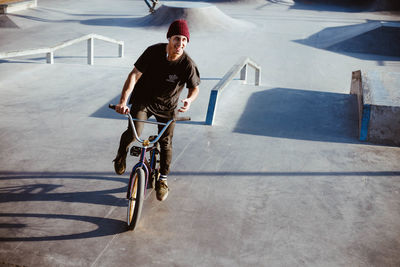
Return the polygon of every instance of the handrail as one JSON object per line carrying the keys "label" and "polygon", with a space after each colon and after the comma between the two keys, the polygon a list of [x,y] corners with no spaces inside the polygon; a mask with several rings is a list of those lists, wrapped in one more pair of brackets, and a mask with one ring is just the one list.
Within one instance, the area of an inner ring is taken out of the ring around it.
{"label": "handrail", "polygon": [[248,57],[243,57],[234,65],[214,87],[210,92],[210,96],[208,108],[206,118],[206,124],[212,126],[215,115],[218,97],[218,94],[223,91],[223,90],[231,81],[238,73],[240,70],[240,80],[243,80],[245,84],[247,81],[247,70],[248,70],[247,66],[252,66],[255,70],[255,85],[258,86],[261,84],[261,67]]}
{"label": "handrail", "polygon": [[49,64],[54,64],[54,52],[59,49],[75,44],[82,41],[87,40],[87,61],[89,65],[94,65],[94,39],[96,39],[112,43],[118,44],[119,50],[119,57],[124,57],[124,42],[120,41],[107,37],[91,33],[93,34],[88,34],[78,38],[70,40],[65,41],[62,43],[52,47],[41,48],[37,49],[30,49],[22,51],[0,52],[0,59],[23,56],[46,53],[46,62]]}

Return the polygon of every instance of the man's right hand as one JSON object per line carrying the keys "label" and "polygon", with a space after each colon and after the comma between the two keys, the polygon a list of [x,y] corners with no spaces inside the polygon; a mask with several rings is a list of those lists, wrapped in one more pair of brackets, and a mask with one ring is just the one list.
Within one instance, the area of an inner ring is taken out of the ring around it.
{"label": "man's right hand", "polygon": [[128,114],[130,111],[129,107],[127,105],[123,104],[117,104],[115,109],[116,111],[117,112],[121,114]]}

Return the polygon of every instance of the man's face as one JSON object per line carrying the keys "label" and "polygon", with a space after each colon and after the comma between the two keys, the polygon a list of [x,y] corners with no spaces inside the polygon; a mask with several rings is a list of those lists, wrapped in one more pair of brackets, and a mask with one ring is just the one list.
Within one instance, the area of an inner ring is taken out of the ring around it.
{"label": "man's face", "polygon": [[168,52],[177,55],[182,55],[183,51],[187,44],[187,40],[186,36],[180,35],[173,35],[169,40],[170,47],[171,51]]}

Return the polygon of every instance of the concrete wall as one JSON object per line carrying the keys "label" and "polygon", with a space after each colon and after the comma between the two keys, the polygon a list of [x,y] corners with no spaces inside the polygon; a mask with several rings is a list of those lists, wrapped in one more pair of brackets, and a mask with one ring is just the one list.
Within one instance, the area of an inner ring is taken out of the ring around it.
{"label": "concrete wall", "polygon": [[385,73],[376,71],[365,73],[361,73],[361,71],[354,71],[352,74],[352,79],[350,93],[356,95],[357,99],[359,116],[359,139],[362,141],[367,141],[380,144],[393,145],[400,146],[400,94],[398,89],[400,88],[400,73]]}

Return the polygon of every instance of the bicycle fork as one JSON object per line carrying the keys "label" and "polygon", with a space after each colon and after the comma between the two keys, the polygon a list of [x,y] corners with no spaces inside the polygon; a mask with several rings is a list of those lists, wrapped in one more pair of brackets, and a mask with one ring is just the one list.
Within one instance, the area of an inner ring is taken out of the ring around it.
{"label": "bicycle fork", "polygon": [[138,168],[142,168],[144,170],[145,176],[145,186],[144,195],[146,195],[148,179],[149,175],[149,167],[146,159],[145,158],[146,148],[142,148],[141,150],[140,159],[138,163],[132,168],[132,171],[130,177],[127,193],[127,199],[130,200],[132,199],[131,192],[132,192],[131,187],[134,186],[134,179],[136,172],[136,171]]}

